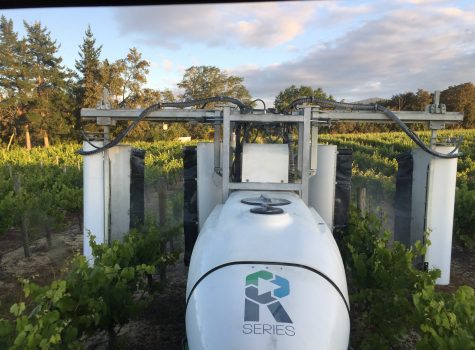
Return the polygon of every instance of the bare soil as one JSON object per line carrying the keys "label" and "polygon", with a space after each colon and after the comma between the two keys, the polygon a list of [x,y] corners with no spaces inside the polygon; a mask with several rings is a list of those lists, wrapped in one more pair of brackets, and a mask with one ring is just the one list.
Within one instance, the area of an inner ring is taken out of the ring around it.
{"label": "bare soil", "polygon": [[10,305],[21,300],[23,295],[20,280],[27,279],[41,285],[46,285],[51,283],[55,279],[59,278],[64,275],[66,265],[73,255],[82,251],[82,233],[77,225],[71,225],[68,229],[63,231],[54,233],[52,241],[53,247],[49,250],[45,238],[39,238],[31,242],[30,246],[31,254],[31,258],[25,258],[21,241],[21,233],[13,230],[0,237],[0,317],[10,318],[9,309]]}
{"label": "bare soil", "polygon": [[[54,233],[54,247],[48,251],[44,237],[31,243],[32,258],[24,258],[19,233],[14,231],[0,237],[0,317],[10,317],[8,310],[11,304],[20,300],[22,296],[21,285],[17,279],[22,278],[28,278],[41,285],[49,284],[53,280],[64,275],[67,263],[74,254],[82,251],[82,233],[77,225],[72,224],[69,229]],[[155,349],[178,350],[183,349],[182,344],[185,333],[184,317],[185,311],[185,295],[187,270],[181,260],[174,266],[169,266],[167,273],[168,285],[163,290],[142,313],[138,319],[132,321],[120,330],[118,343],[122,349]],[[443,291],[452,292],[462,285],[468,285],[475,288],[475,251],[465,251],[455,242],[452,252],[452,264],[451,285],[438,287]],[[87,349],[105,349],[105,334],[100,334],[87,341]]]}

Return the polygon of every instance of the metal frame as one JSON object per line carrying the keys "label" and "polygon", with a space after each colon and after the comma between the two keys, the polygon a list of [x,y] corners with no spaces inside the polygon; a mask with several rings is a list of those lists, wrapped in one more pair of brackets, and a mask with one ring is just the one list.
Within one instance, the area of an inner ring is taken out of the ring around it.
{"label": "metal frame", "polygon": [[[366,111],[324,110],[314,109],[312,112],[312,120],[325,122],[329,121],[334,122],[364,122],[387,123],[394,123],[380,111]],[[408,123],[438,122],[451,123],[458,123],[463,121],[463,113],[455,112],[447,112],[443,114],[439,114],[427,112],[401,111],[393,111],[403,122]]]}
{"label": "metal frame", "polygon": [[[313,154],[318,138],[318,125],[334,122],[364,122],[387,123],[392,122],[382,113],[378,111],[322,110],[317,106],[307,106],[291,115],[257,113],[253,114],[241,114],[228,106],[215,110],[193,109],[165,109],[153,112],[144,120],[159,122],[188,122],[192,121],[213,124],[215,132],[214,142],[215,146],[215,172],[223,176],[223,203],[227,198],[231,190],[279,190],[298,191],[304,202],[308,203],[308,187],[309,177],[315,173],[316,161],[316,154]],[[298,123],[299,136],[298,141],[298,169],[301,173],[301,183],[238,183],[230,182],[231,144],[231,125],[236,122],[282,123],[287,122]],[[443,128],[446,123],[458,123],[463,121],[463,114],[456,112],[445,112],[445,106],[439,104],[439,95],[435,92],[434,104],[427,106],[426,112],[394,112],[404,123],[416,123],[427,122],[432,132],[432,139],[435,139],[437,130]],[[107,109],[108,104],[101,104],[100,108],[81,108],[81,116],[83,120],[91,120],[104,127],[105,138],[109,132],[109,127],[115,125],[117,121],[132,121],[137,119],[143,109]],[[220,145],[220,135],[222,124],[222,152]]]}
{"label": "metal frame", "polygon": [[[311,108],[306,108],[304,115],[290,115],[254,114],[245,115],[237,113],[231,113],[230,107],[224,107],[223,114],[223,162],[222,166],[223,186],[223,202],[228,198],[230,190],[263,190],[286,191],[298,191],[305,203],[308,203],[308,179],[310,175],[310,143],[304,140],[310,140],[311,120]],[[265,183],[243,182],[238,183],[230,181],[230,155],[229,151],[231,138],[231,122],[275,123],[286,122],[299,123],[299,140],[303,140],[299,143],[299,150],[302,146],[302,155],[299,154],[299,169],[302,175],[301,183]]]}
{"label": "metal frame", "polygon": [[[334,122],[359,122],[393,123],[385,115],[377,111],[355,111],[323,110],[313,107],[311,118],[312,122],[325,122],[329,121]],[[144,120],[162,122],[166,121],[173,122],[184,122],[193,121],[213,123],[216,119],[222,120],[223,111],[218,111],[221,115],[217,117],[216,110],[188,109],[164,109],[162,110],[153,112]],[[134,121],[144,109],[105,109],[81,108],[81,118],[86,121],[96,121],[98,125],[115,125],[115,121]],[[405,123],[437,122],[452,123],[458,123],[463,121],[463,113],[455,112],[438,113],[405,111],[396,111],[395,114]],[[303,117],[301,114],[297,115],[261,114],[250,114],[240,115],[240,118],[234,117],[240,114],[233,114],[232,121],[256,121],[256,116],[263,116],[266,122],[294,122],[303,121]]]}

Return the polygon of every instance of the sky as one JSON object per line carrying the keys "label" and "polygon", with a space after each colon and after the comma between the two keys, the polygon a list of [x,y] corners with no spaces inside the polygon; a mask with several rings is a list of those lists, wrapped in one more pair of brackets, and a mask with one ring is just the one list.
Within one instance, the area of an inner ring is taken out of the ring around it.
{"label": "sky", "polygon": [[241,76],[253,98],[262,98],[270,107],[278,93],[293,84],[320,87],[338,100],[355,101],[373,97],[389,98],[397,93],[422,89],[433,91],[470,81],[475,82],[475,1],[417,0],[365,1],[306,1],[110,7],[57,8],[0,10],[1,14],[12,19],[20,37],[24,35],[23,21],[30,23],[39,21],[51,31],[51,36],[60,45],[59,52],[66,66],[73,69],[86,28],[90,25],[98,45],[102,45],[101,59],[114,60],[125,57],[131,47],[136,47],[151,64],[147,86],[156,89],[170,89],[178,94],[177,83],[182,79],[185,69],[194,65],[214,65],[232,75]]}

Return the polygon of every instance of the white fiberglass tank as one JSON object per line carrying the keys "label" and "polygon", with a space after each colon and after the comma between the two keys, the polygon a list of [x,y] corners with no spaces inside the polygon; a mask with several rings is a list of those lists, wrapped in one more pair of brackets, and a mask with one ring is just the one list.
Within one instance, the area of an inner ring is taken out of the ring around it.
{"label": "white fiberglass tank", "polygon": [[[212,211],[199,235],[191,257],[186,296],[186,328],[189,350],[263,350],[267,349],[284,350],[347,350],[350,328],[348,295],[344,268],[338,248],[329,229],[321,217],[295,194],[283,192],[251,191],[233,192],[224,205],[219,205]],[[263,202],[268,205],[258,205]]]}

